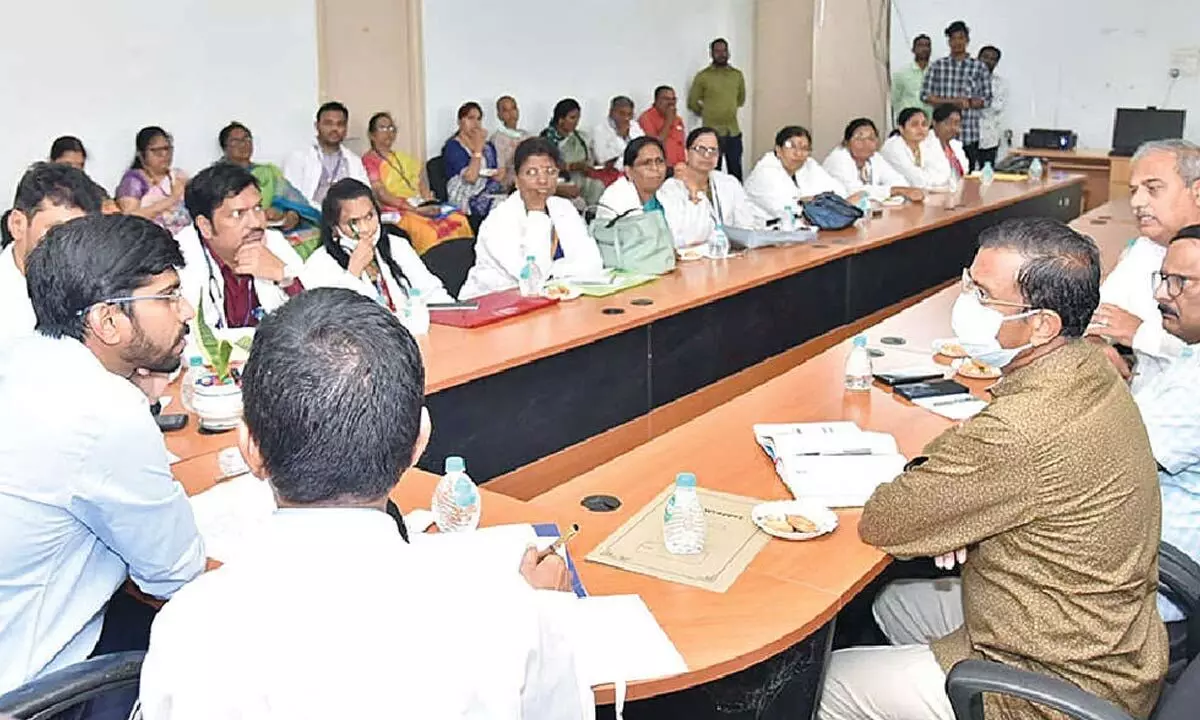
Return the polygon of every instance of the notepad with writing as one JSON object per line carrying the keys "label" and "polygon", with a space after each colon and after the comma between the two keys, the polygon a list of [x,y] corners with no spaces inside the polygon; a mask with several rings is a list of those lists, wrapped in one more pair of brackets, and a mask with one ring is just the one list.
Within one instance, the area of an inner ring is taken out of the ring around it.
{"label": "notepad with writing", "polygon": [[890,481],[903,471],[906,460],[899,452],[894,437],[887,433],[862,431],[855,423],[839,421],[819,423],[758,424],[753,427],[756,439],[775,464],[777,473],[794,497],[813,500],[830,507],[861,507],[879,485]]}

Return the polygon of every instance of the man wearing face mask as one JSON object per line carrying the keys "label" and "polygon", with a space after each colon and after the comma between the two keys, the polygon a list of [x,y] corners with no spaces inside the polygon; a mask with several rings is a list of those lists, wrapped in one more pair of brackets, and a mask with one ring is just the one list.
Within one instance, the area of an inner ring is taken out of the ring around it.
{"label": "man wearing face mask", "polygon": [[[1200,403],[1200,225],[1194,225],[1181,230],[1169,244],[1161,268],[1152,278],[1163,328],[1180,343],[1178,357],[1167,365],[1151,367],[1138,372],[1142,381],[1134,397],[1148,432],[1158,471],[1163,507],[1162,538],[1200,562]],[[1187,633],[1182,622],[1184,615],[1174,604],[1160,596],[1158,601],[1160,613],[1168,628],[1174,648],[1181,644]]]}
{"label": "man wearing face mask", "polygon": [[516,191],[492,210],[481,226],[476,245],[476,259],[459,294],[463,300],[517,287],[519,275],[531,257],[544,278],[564,278],[593,276],[602,270],[603,262],[597,246],[570,200],[555,196],[560,158],[557,148],[548,139],[537,137],[523,140],[515,150]]}
{"label": "man wearing face mask", "polygon": [[[895,480],[878,488],[864,507],[858,531],[863,540],[897,556],[937,556],[969,548],[961,579],[897,581],[876,599],[874,615],[893,646],[840,650],[832,656],[821,702],[821,718],[899,717],[953,719],[944,687],[946,674],[960,660],[976,657],[1062,678],[1119,706],[1136,717],[1147,717],[1155,704],[1167,665],[1167,638],[1155,604],[1160,501],[1151,446],[1132,397],[1099,348],[1080,339],[1099,298],[1099,254],[1094,242],[1054,219],[1011,219],[984,232],[952,314],[953,331],[973,358],[1005,369],[1005,377],[992,387],[993,400],[981,413],[937,437]],[[989,695],[984,701],[988,717],[1039,718],[1045,715],[1028,703]]]}
{"label": "man wearing face mask", "polygon": [[200,303],[206,323],[215,330],[256,327],[264,314],[275,309],[305,288],[336,284],[338,278],[316,266],[309,269],[281,233],[267,227],[257,182],[248,170],[229,163],[219,162],[197,174],[188,184],[184,200],[194,224],[175,235],[187,264],[180,272],[183,292],[191,303]]}
{"label": "man wearing face mask", "polygon": [[1181,138],[1144,143],[1133,156],[1130,179],[1131,205],[1142,235],[1133,240],[1101,287],[1101,302],[1087,330],[1088,335],[1105,344],[1112,343],[1134,349],[1135,362],[1133,369],[1111,346],[1107,350],[1111,361],[1126,378],[1132,374],[1131,387],[1136,394],[1145,376],[1157,373],[1179,355],[1184,344],[1165,329],[1150,278],[1161,267],[1169,242],[1184,227],[1200,223],[1200,146]]}

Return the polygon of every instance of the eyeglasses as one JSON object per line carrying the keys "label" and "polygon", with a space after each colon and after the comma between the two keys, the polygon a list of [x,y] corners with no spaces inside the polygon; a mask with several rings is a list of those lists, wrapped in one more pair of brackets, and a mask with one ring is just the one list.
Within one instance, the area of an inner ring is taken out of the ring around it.
{"label": "eyeglasses", "polygon": [[811,145],[795,143],[789,140],[784,143],[784,147],[789,149],[796,150],[804,152],[811,152]]}
{"label": "eyeglasses", "polygon": [[634,167],[641,168],[653,168],[664,167],[666,163],[665,159],[660,157],[652,158],[634,163]]}
{"label": "eyeglasses", "polygon": [[558,177],[559,171],[557,167],[530,167],[522,170],[521,174],[528,179],[537,179],[540,175],[549,178]]}
{"label": "eyeglasses", "polygon": [[963,294],[973,294],[980,303],[986,305],[994,305],[1026,309],[1032,307],[1027,304],[1004,301],[998,300],[988,297],[985,290],[974,281],[971,277],[968,269],[964,268],[961,281]]}
{"label": "eyeglasses", "polygon": [[1197,280],[1198,278],[1178,274],[1164,273],[1160,271],[1154,271],[1151,277],[1155,290],[1165,285],[1167,296],[1172,299],[1177,298],[1184,290],[1189,283]]}
{"label": "eyeglasses", "polygon": [[166,145],[157,147],[147,148],[146,153],[158,155],[169,153],[173,150],[173,145]]}
{"label": "eyeglasses", "polygon": [[233,144],[242,145],[249,144],[252,140],[252,136],[247,135],[245,136],[232,136],[227,139],[227,144]]}
{"label": "eyeglasses", "polygon": [[397,129],[395,125],[380,125],[376,127],[376,132],[393,132]]}
{"label": "eyeglasses", "polygon": [[716,157],[720,151],[717,147],[694,146],[690,149],[703,157]]}
{"label": "eyeglasses", "polygon": [[877,141],[877,136],[873,132],[868,134],[856,134],[851,137],[851,142],[873,142]]}
{"label": "eyeglasses", "polygon": [[110,304],[126,303],[144,300],[157,300],[169,302],[174,310],[179,310],[184,299],[181,289],[177,288],[169,292],[151,295],[133,296],[121,296],[98,301],[76,312],[76,317],[81,317],[85,315],[94,307],[99,305]]}
{"label": "eyeglasses", "polygon": [[260,204],[245,208],[235,208],[230,211],[230,217],[234,220],[240,220],[247,216],[258,216],[266,214],[264,209]]}

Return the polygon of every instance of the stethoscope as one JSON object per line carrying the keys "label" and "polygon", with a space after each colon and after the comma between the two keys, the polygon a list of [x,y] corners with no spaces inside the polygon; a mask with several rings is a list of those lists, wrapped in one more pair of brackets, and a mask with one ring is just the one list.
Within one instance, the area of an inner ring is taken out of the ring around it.
{"label": "stethoscope", "polygon": [[[207,289],[209,297],[214,309],[218,314],[215,325],[216,329],[223,329],[226,325],[225,318],[224,293],[221,284],[217,282],[209,251],[204,247],[204,257],[208,276],[207,283]],[[262,316],[262,308],[248,308],[241,327],[249,326],[251,317],[261,320]]]}

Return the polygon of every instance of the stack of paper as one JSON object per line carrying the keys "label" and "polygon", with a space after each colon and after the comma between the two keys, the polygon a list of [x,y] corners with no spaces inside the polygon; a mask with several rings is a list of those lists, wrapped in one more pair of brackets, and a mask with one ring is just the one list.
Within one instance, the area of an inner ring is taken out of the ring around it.
{"label": "stack of paper", "polygon": [[206,554],[210,557],[228,563],[245,544],[248,537],[259,529],[277,508],[273,493],[268,483],[248,474],[219,483],[208,490],[191,497],[190,501],[197,528],[204,541]]}
{"label": "stack of paper", "polygon": [[754,429],[756,439],[775,463],[777,472],[794,497],[814,500],[830,507],[861,507],[879,485],[890,481],[903,471],[906,460],[899,452],[895,440],[890,434],[862,431],[854,422],[828,422],[789,424],[755,424]]}
{"label": "stack of paper", "polygon": [[962,393],[953,395],[925,398],[918,398],[912,402],[917,405],[946,418],[954,420],[965,420],[977,414],[987,406],[987,402],[967,393]]}

